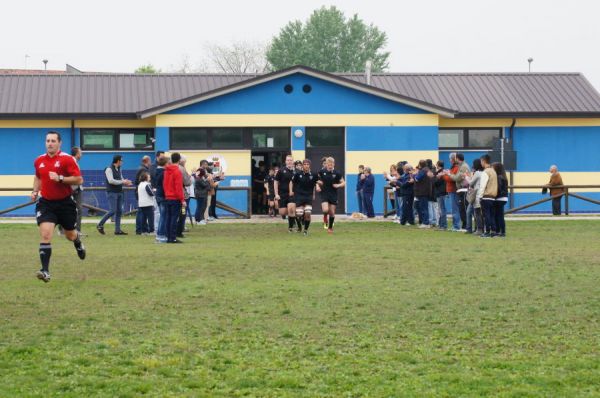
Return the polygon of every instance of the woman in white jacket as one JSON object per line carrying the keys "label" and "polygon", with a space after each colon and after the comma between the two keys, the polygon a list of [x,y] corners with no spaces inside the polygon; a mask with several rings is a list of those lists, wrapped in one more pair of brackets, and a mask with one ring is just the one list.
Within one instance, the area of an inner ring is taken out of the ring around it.
{"label": "woman in white jacket", "polygon": [[141,217],[140,219],[141,224],[137,230],[142,231],[138,234],[149,234],[154,233],[154,192],[150,183],[151,178],[149,173],[144,171],[139,175],[139,184],[137,188],[138,198],[138,207],[137,211],[141,213]]}
{"label": "woman in white jacket", "polygon": [[[472,174],[467,177],[467,181],[469,182],[469,186],[467,196],[468,207],[467,208],[467,224],[466,233],[469,234],[481,235],[483,232],[483,217],[479,200],[477,198],[476,194],[479,188],[483,169],[480,159],[474,159],[472,167]],[[473,217],[475,222],[473,226]]]}

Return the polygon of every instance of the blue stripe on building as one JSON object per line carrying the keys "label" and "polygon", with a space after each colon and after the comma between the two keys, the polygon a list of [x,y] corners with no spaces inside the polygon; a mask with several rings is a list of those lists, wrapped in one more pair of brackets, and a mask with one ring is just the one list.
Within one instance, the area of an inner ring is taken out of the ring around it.
{"label": "blue stripe on building", "polygon": [[438,150],[438,126],[402,126],[364,127],[348,126],[346,130],[346,145],[348,151],[366,151],[371,150],[375,151],[379,150],[383,151],[406,150]]}

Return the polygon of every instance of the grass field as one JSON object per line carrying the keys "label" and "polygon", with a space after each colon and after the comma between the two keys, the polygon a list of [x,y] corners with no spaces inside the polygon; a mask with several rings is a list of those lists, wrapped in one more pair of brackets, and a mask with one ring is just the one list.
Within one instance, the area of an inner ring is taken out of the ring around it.
{"label": "grass field", "polygon": [[190,232],[184,245],[155,245],[151,237],[90,235],[86,240],[89,258],[81,262],[68,242],[55,239],[52,261],[52,282],[44,285],[33,277],[38,268],[36,228],[32,225],[0,225],[3,254],[0,259],[0,396],[86,397],[97,396],[186,396],[335,397],[546,396],[551,397],[600,396],[600,225],[598,221],[538,222],[509,222],[507,239],[480,239],[459,234],[417,230],[386,223],[339,223],[334,236],[328,236],[315,222],[311,236],[288,235],[283,224],[217,224]]}

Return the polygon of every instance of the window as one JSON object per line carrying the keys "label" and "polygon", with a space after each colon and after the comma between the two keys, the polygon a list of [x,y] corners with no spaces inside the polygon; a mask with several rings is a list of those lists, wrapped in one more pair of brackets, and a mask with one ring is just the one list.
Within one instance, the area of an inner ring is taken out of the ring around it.
{"label": "window", "polygon": [[204,149],[208,148],[208,130],[203,128],[178,128],[176,129],[171,129],[171,143],[170,145],[172,149]]}
{"label": "window", "polygon": [[212,148],[227,149],[239,149],[243,148],[243,129],[239,128],[216,128],[212,130],[212,143],[211,141]]}
{"label": "window", "polygon": [[252,128],[252,148],[288,148],[290,144],[290,128]]}
{"label": "window", "polygon": [[439,128],[439,148],[446,149],[458,148],[463,149],[492,149],[495,139],[501,138],[501,128],[488,128],[466,129],[445,129]]}
{"label": "window", "polygon": [[153,143],[154,131],[149,129],[81,129],[81,146],[83,150],[153,150],[154,146]]}
{"label": "window", "polygon": [[335,147],[344,144],[344,128],[326,127],[314,127],[312,128],[306,128],[306,147]]}

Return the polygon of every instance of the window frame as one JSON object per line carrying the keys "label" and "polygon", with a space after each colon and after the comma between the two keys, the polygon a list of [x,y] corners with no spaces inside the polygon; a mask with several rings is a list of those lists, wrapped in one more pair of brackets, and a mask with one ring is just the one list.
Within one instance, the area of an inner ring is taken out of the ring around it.
{"label": "window frame", "polygon": [[498,138],[503,138],[504,129],[501,127],[446,127],[444,128],[438,128],[438,139],[441,132],[445,130],[450,130],[454,131],[458,130],[462,130],[463,146],[459,147],[445,147],[439,146],[439,150],[489,150],[493,149],[493,146],[486,147],[476,146],[469,146],[469,130],[480,130],[493,131],[498,132]]}
{"label": "window frame", "polygon": [[[155,145],[155,129],[151,128],[108,128],[98,127],[96,128],[80,128],[79,140],[82,151],[87,152],[93,151],[108,152],[120,151],[129,152],[139,152],[154,151]],[[113,141],[113,148],[85,148],[85,142],[84,135],[88,132],[97,130],[112,131]],[[145,148],[121,148],[120,141],[120,137],[122,133],[129,133],[135,133],[145,132],[151,143],[151,147]]]}
{"label": "window frame", "polygon": [[[271,126],[265,127],[215,127],[193,126],[169,127],[169,150],[190,151],[213,151],[215,150],[224,151],[247,150],[265,152],[272,151],[289,151],[291,147],[291,127],[286,126],[276,127]],[[206,148],[183,148],[174,144],[174,136],[179,129],[190,129],[207,130]],[[268,130],[287,130],[287,145],[282,147],[281,146],[273,147],[253,147],[253,134],[255,129]],[[217,147],[213,144],[215,131],[222,130],[220,129],[241,130],[242,136],[241,147],[229,148]]]}

